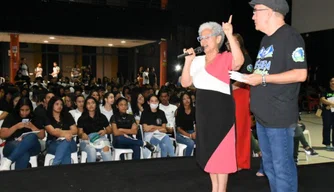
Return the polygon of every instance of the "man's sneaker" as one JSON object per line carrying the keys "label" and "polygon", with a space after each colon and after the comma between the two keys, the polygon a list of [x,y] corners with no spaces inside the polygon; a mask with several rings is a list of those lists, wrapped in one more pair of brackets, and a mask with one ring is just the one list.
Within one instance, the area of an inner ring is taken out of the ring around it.
{"label": "man's sneaker", "polygon": [[334,151],[334,147],[333,147],[329,145],[327,145],[326,148],[327,151]]}
{"label": "man's sneaker", "polygon": [[314,151],[310,146],[308,149],[304,149],[304,150],[307,155],[314,156],[318,156],[318,153]]}
{"label": "man's sneaker", "polygon": [[149,150],[154,153],[157,152],[157,147],[146,141],[145,140],[144,147],[145,147]]}

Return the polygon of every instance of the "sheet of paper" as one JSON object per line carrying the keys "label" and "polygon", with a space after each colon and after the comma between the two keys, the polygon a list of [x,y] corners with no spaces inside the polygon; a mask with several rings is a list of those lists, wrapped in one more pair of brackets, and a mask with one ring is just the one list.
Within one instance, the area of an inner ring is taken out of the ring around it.
{"label": "sheet of paper", "polygon": [[27,132],[22,134],[20,137],[22,138],[27,135],[30,134],[37,134],[41,131],[30,131],[32,132]]}
{"label": "sheet of paper", "polygon": [[234,71],[229,71],[229,74],[230,78],[236,81],[240,82],[244,82],[247,80],[244,79],[244,75],[241,73]]}
{"label": "sheet of paper", "polygon": [[[66,138],[64,137],[58,137],[57,140],[64,140]],[[72,135],[72,138],[76,137],[78,135]]]}
{"label": "sheet of paper", "polygon": [[189,139],[192,139],[190,137],[180,134],[182,137]]}
{"label": "sheet of paper", "polygon": [[153,137],[154,137],[161,141],[163,138],[164,136],[165,138],[166,134],[158,131],[159,130],[157,130],[153,132]]}
{"label": "sheet of paper", "polygon": [[[331,97],[327,99],[329,101],[334,103],[334,97]],[[334,108],[331,108],[331,112],[334,112]]]}

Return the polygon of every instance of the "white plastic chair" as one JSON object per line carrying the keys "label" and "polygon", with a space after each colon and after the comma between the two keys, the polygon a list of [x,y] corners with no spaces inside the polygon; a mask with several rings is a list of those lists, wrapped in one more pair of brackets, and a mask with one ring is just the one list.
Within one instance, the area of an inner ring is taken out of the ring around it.
{"label": "white plastic chair", "polygon": [[311,138],[309,130],[306,130],[306,128],[303,132],[304,136],[308,138],[307,141],[308,139],[308,143],[311,148],[312,146]]}
{"label": "white plastic chair", "polygon": [[112,157],[114,161],[118,161],[121,160],[120,157],[120,155],[124,154],[125,161],[126,160],[132,160],[132,158],[133,150],[131,149],[126,149],[112,148]]}
{"label": "white plastic chair", "polygon": [[[55,157],[55,155],[50,154],[46,154],[44,162],[44,166],[48,166],[52,165],[53,161],[53,160]],[[77,152],[73,152],[72,154],[71,152],[71,163],[74,164],[78,164],[78,156]]]}
{"label": "white plastic chair", "polygon": [[[125,149],[113,148],[113,147],[111,148],[112,152],[112,159],[113,161],[117,161],[121,160],[120,157],[120,155],[124,154],[125,160],[131,160],[132,158],[133,150],[131,149]],[[87,153],[85,151],[81,151],[81,156],[80,163],[86,163],[87,161]],[[101,155],[100,154],[100,152],[97,152],[97,156]],[[102,159],[101,161],[103,161]]]}
{"label": "white plastic chair", "polygon": [[187,147],[187,145],[179,143],[176,141],[176,130],[177,129],[173,128],[174,136],[175,137],[170,139],[174,140],[175,144],[176,144],[175,155],[176,156],[184,156],[185,151]]}
{"label": "white plastic chair", "polygon": [[[306,130],[306,128],[303,132],[304,135],[307,139],[309,146],[312,147],[311,137],[310,134],[309,130]],[[309,161],[309,155],[306,154],[305,158],[306,156],[306,161]]]}
{"label": "white plastic chair", "polygon": [[[32,168],[38,167],[37,156],[31,156],[30,159],[29,163],[30,163]],[[16,162],[12,163],[11,168],[11,170],[15,170],[15,163]]]}
{"label": "white plastic chair", "polygon": [[[141,152],[141,157],[142,159],[157,158],[161,157],[161,152],[160,152],[161,150],[159,146],[155,146],[157,147],[157,152],[156,152],[152,154],[152,152],[147,149],[140,148],[142,149]],[[140,131],[142,136],[142,140],[145,141],[145,139],[143,138],[145,138],[143,129],[142,125],[139,125],[139,131]]]}
{"label": "white plastic chair", "polygon": [[113,140],[113,136],[114,135],[110,134],[111,142],[112,158],[113,161],[117,161],[121,160],[120,157],[123,153],[124,155],[125,160],[132,160],[132,158],[133,150],[131,149],[120,148],[116,148],[112,146]]}
{"label": "white plastic chair", "polygon": [[[111,139],[110,146],[111,144],[112,159],[113,161],[117,161],[120,160],[120,155],[124,154],[125,161],[126,160],[131,160],[132,158],[133,151],[132,149],[128,149],[114,148],[112,145],[112,139],[113,137],[111,133],[110,135]],[[80,163],[86,163],[87,159],[87,153],[85,151],[81,151],[81,156]],[[101,155],[100,152],[97,152],[97,155]],[[106,136],[107,138],[107,135]]]}

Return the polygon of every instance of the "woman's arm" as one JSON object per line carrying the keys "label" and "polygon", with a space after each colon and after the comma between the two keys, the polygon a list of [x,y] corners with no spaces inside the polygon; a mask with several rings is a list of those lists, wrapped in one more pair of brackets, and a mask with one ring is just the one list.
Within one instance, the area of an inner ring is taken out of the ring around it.
{"label": "woman's arm", "polygon": [[327,105],[327,106],[334,105],[334,103],[333,103],[329,101],[324,97],[321,97],[320,99],[321,103]]}
{"label": "woman's arm", "polygon": [[37,135],[39,139],[43,139],[45,136],[45,130],[41,129],[38,129],[33,123],[29,122],[28,121],[25,125],[25,127],[31,129],[33,131],[40,131]]}
{"label": "woman's arm", "polygon": [[45,129],[47,132],[49,134],[56,137],[61,137],[61,132],[62,130],[58,128],[55,128],[51,125],[47,125],[46,124]]}
{"label": "woman's arm", "polygon": [[144,132],[152,132],[156,130],[158,130],[156,126],[152,125],[142,124]]}
{"label": "woman's arm", "polygon": [[89,140],[89,138],[87,134],[83,131],[83,128],[78,128],[78,135],[80,139],[85,140]]}
{"label": "woman's arm", "polygon": [[78,129],[76,125],[77,124],[72,124],[74,125],[70,126],[70,131],[69,132],[73,135],[77,135],[78,133]]}
{"label": "woman's arm", "polygon": [[166,124],[167,123],[164,123],[160,126],[155,126],[158,131],[159,129],[159,132],[166,133],[167,133]]}
{"label": "woman's arm", "polygon": [[24,127],[24,123],[20,122],[16,124],[8,128],[9,127],[2,127],[0,130],[0,137],[3,139],[5,139],[9,137],[16,131],[19,129],[23,128]]}
{"label": "woman's arm", "polygon": [[0,120],[4,120],[7,116],[9,113],[5,111],[4,110],[0,116]]}
{"label": "woman's arm", "polygon": [[227,23],[223,22],[222,25],[223,30],[228,40],[230,45],[231,51],[233,57],[232,66],[232,70],[239,70],[242,65],[243,65],[244,61],[244,56],[237,41],[236,40],[233,35],[232,16],[233,15],[231,15]]}
{"label": "woman's arm", "polygon": [[177,131],[181,134],[190,138],[192,138],[191,134],[190,134],[185,131],[180,127],[177,127]]}
{"label": "woman's arm", "polygon": [[112,123],[111,125],[113,134],[115,136],[119,136],[124,135],[124,133],[118,129],[117,124],[116,123]]}
{"label": "woman's arm", "polygon": [[113,134],[113,130],[110,124],[104,129],[106,130],[106,134]]}
{"label": "woman's arm", "polygon": [[136,135],[138,130],[138,125],[135,123],[133,123],[131,129],[119,128],[118,130],[125,134],[130,135]]}

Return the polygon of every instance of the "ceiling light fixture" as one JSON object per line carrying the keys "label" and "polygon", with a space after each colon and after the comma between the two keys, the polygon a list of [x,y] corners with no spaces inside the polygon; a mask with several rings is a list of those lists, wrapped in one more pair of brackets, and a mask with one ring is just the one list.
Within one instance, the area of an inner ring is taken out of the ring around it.
{"label": "ceiling light fixture", "polygon": [[44,43],[48,43],[47,39],[46,41],[45,39]]}
{"label": "ceiling light fixture", "polygon": [[121,41],[122,44],[126,43],[126,41],[122,40],[124,41]]}
{"label": "ceiling light fixture", "polygon": [[108,44],[108,46],[113,46],[113,44]]}
{"label": "ceiling light fixture", "polygon": [[55,37],[49,37],[49,39],[55,39]]}

